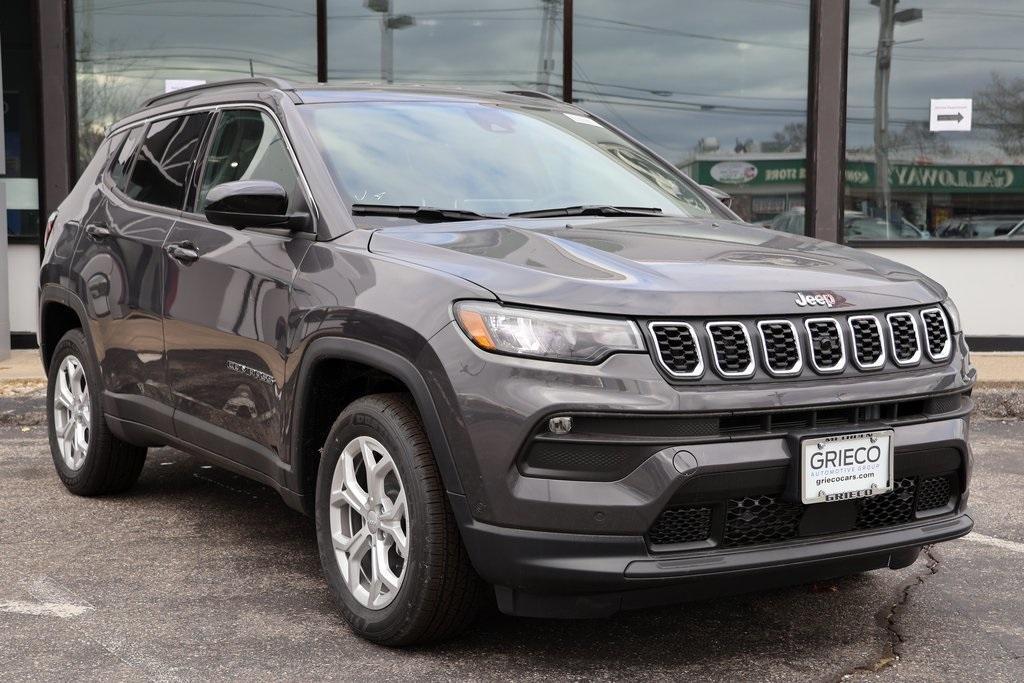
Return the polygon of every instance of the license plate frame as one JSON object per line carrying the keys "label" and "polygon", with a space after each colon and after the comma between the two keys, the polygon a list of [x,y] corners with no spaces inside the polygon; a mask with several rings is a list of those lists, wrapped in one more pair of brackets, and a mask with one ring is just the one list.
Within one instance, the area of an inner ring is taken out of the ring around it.
{"label": "license plate frame", "polygon": [[[808,505],[813,504],[866,498],[891,492],[894,486],[894,432],[890,429],[806,437],[799,442],[801,502]],[[878,449],[877,454],[871,452],[874,447]]]}

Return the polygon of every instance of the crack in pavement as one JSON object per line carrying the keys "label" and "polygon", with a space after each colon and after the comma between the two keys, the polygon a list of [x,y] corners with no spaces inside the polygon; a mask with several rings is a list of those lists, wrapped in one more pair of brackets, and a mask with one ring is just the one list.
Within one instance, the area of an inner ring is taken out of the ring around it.
{"label": "crack in pavement", "polygon": [[895,665],[903,655],[906,640],[900,625],[900,620],[910,600],[912,593],[926,584],[927,580],[938,573],[940,564],[939,558],[931,546],[924,546],[921,551],[926,559],[925,569],[902,587],[897,599],[894,603],[881,609],[875,616],[879,625],[886,633],[888,642],[876,658],[867,663],[852,668],[840,674],[835,681],[848,681],[858,674],[875,673]]}

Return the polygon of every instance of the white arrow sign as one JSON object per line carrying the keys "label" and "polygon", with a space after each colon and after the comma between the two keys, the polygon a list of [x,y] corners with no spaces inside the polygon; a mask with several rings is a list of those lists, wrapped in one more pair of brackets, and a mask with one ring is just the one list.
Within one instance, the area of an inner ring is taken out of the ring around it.
{"label": "white arrow sign", "polygon": [[949,131],[970,131],[972,127],[972,119],[973,103],[972,99],[932,99],[930,111],[930,131],[934,132]]}

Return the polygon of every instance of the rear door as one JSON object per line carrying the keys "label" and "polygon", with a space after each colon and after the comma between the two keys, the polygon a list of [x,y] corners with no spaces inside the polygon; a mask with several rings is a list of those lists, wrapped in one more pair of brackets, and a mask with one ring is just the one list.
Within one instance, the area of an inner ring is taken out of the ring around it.
{"label": "rear door", "polygon": [[310,237],[278,230],[238,229],[210,224],[201,213],[207,193],[216,185],[235,180],[274,180],[288,191],[292,210],[306,210],[306,202],[293,157],[276,119],[266,109],[243,107],[222,110],[213,124],[192,207],[174,226],[165,258],[165,332],[169,380],[176,398],[175,426],[178,437],[272,476],[280,472],[279,453],[283,431],[282,391],[285,373],[292,280],[302,256],[311,244]]}
{"label": "rear door", "polygon": [[103,177],[102,199],[86,221],[71,273],[78,278],[77,287],[89,314],[93,342],[101,368],[105,391],[104,410],[116,418],[143,423],[171,434],[173,402],[167,382],[162,323],[163,303],[163,244],[182,209],[189,172],[210,116],[207,112],[160,119],[131,129]]}

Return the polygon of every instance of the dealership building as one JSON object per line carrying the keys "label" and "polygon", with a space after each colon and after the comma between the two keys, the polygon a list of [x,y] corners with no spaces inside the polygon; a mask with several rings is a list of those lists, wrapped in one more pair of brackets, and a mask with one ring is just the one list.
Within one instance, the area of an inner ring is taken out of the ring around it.
{"label": "dealership building", "polygon": [[35,346],[36,285],[45,219],[67,194],[109,125],[155,94],[203,82],[272,75],[298,83],[363,81],[454,85],[467,88],[543,91],[602,117],[700,182],[727,192],[738,215],[756,224],[848,244],[913,266],[942,283],[958,303],[966,332],[976,350],[1024,350],[1024,223],[1024,9],[1018,0],[987,0],[976,5],[946,0],[669,0],[153,0],[3,0],[0,10],[4,134],[0,170],[0,280],[7,288],[0,300],[0,348]]}

